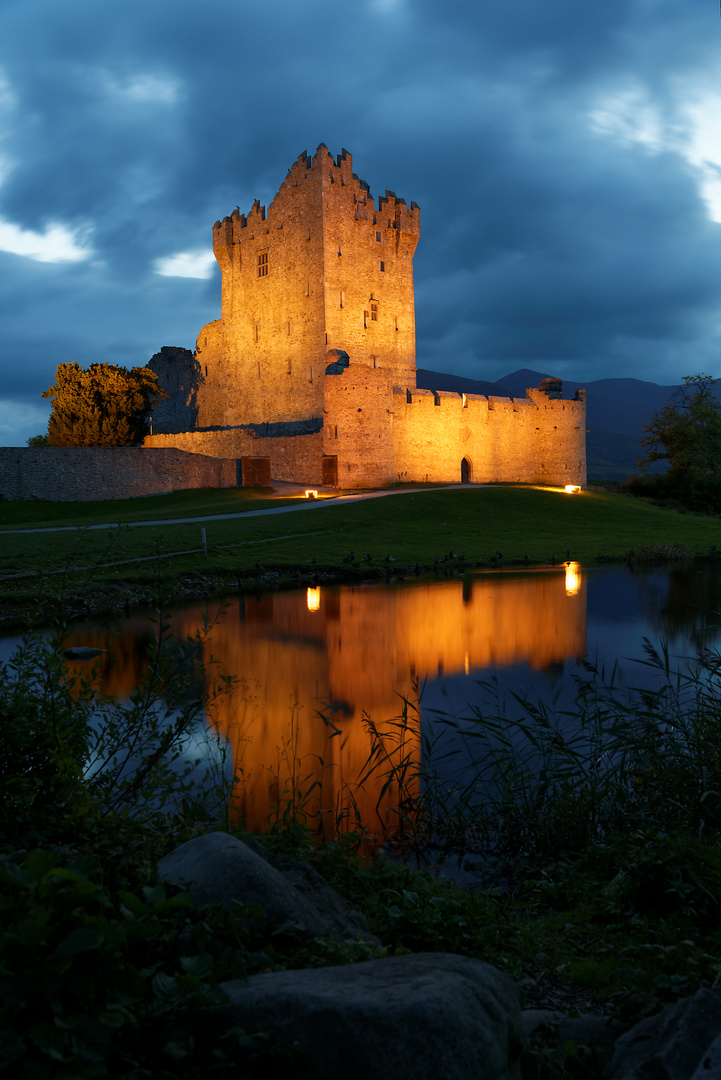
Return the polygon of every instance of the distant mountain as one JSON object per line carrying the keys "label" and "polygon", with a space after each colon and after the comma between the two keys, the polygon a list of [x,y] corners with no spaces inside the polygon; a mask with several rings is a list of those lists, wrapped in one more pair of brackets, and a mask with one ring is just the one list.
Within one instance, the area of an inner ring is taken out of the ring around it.
{"label": "distant mountain", "polygon": [[[455,391],[459,393],[476,394],[487,396],[519,396],[518,392],[509,388],[499,382],[480,381],[419,368],[417,372],[417,386],[421,389]],[[525,387],[521,395],[525,395]],[[530,383],[528,385],[539,385]]]}
{"label": "distant mountain", "polygon": [[[563,380],[564,395],[572,396],[577,389],[586,389],[588,434],[587,441],[588,479],[599,481],[620,481],[636,470],[642,430],[656,412],[666,405],[676,386],[664,386],[635,379],[599,379],[585,384]],[[483,394],[489,396],[524,397],[527,388],[536,387],[548,374],[525,368],[511,373],[496,382],[481,381],[418,368],[416,381],[419,388]],[[657,467],[652,471],[663,471]]]}

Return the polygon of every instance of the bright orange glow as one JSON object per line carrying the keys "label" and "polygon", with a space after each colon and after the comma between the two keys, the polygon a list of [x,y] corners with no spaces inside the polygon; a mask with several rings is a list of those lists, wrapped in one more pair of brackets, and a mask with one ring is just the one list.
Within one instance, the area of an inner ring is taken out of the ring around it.
{"label": "bright orange glow", "polygon": [[317,499],[318,495],[317,489],[305,489],[305,499]]}
{"label": "bright orange glow", "polygon": [[[234,599],[222,606],[171,613],[167,618],[173,645],[211,625],[201,653],[217,658],[220,666],[207,665],[206,688],[215,686],[222,669],[237,679],[215,702],[207,721],[226,739],[238,779],[231,812],[251,831],[262,832],[295,791],[309,822],[330,839],[346,822],[351,829],[357,813],[371,835],[397,835],[399,792],[380,767],[360,785],[359,780],[374,748],[377,760],[406,762],[409,776],[422,758],[416,687],[425,680],[522,663],[541,670],[586,653],[585,579],[578,564],[569,563],[565,573],[481,575],[461,581],[410,584],[391,589],[375,586],[329,588],[317,589]],[[97,662],[105,691],[122,699],[139,682],[147,665],[150,622],[140,616],[123,621],[120,634],[90,626],[77,628],[65,643],[109,649]],[[408,701],[405,725],[397,719]]]}
{"label": "bright orange glow", "polygon": [[574,596],[578,595],[581,589],[582,579],[580,563],[572,561],[566,562],[565,581],[565,590],[567,596]]}
{"label": "bright orange glow", "polygon": [[564,491],[568,494],[578,493],[582,489],[577,485],[572,485],[568,484],[570,485],[565,485]]}

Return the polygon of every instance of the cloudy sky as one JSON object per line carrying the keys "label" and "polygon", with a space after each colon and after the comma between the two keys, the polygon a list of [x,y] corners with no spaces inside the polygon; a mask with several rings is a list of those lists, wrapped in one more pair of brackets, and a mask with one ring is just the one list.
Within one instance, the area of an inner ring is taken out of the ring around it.
{"label": "cloudy sky", "polygon": [[211,255],[211,226],[237,205],[246,213],[256,197],[268,205],[297,154],[324,141],[334,155],[345,146],[376,197],[387,188],[420,204],[422,233],[415,259],[418,365],[489,380],[525,366],[582,382],[617,375],[670,384],[700,370],[721,377],[721,23],[718,0],[358,0],[0,0],[0,445],[20,445],[46,427],[47,403],[40,399],[60,362],[142,364],[165,343],[193,348],[200,327],[220,314],[220,277]]}

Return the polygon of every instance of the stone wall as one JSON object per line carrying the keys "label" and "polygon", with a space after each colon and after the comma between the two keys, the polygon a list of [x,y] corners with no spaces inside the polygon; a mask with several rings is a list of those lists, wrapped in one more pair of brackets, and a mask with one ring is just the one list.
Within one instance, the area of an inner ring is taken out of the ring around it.
{"label": "stone wall", "polygon": [[267,211],[256,201],[247,216],[237,209],[213,227],[213,246],[222,274],[222,318],[202,328],[197,340],[196,357],[202,383],[198,392],[197,428],[303,419],[319,415],[322,407],[326,349],[338,347],[351,353],[356,363],[388,370],[394,382],[415,385],[415,333],[412,260],[420,232],[420,209],[388,191],[375,202],[366,183],[352,173],[352,156],[345,151],[335,160],[323,144],[311,158],[304,152],[294,163]]}
{"label": "stone wall", "polygon": [[147,436],[144,442],[144,448],[175,447],[194,455],[209,455],[220,458],[267,457],[271,458],[271,476],[275,480],[317,485],[321,485],[321,457],[323,450],[323,436],[321,431],[310,434],[261,437],[245,426],[218,431],[188,432],[177,434]]}
{"label": "stone wall", "polygon": [[[393,428],[396,477],[397,481],[444,482],[521,482],[553,485],[586,484],[585,439],[585,400],[553,400],[540,391],[529,390],[526,398],[513,399],[396,388],[393,397]],[[464,458],[467,464],[466,476],[462,467]]]}
{"label": "stone wall", "polygon": [[270,457],[272,479],[317,485],[322,483],[321,458],[325,455],[337,458],[337,486],[343,489],[386,486],[395,482],[496,482],[586,485],[585,433],[585,399],[565,400],[531,388],[525,398],[489,397],[391,386],[388,372],[352,363],[345,369],[325,376],[323,430],[318,433],[263,437],[260,424],[255,431],[248,427],[147,437],[145,446],[174,446],[189,452],[229,458]]}
{"label": "stone wall", "polygon": [[383,487],[395,482],[392,403],[393,397],[388,375],[382,370],[351,364],[343,373],[327,374],[325,381],[325,417],[323,453],[337,457],[338,471],[338,486],[342,488]]}
{"label": "stone wall", "polygon": [[[322,482],[324,460],[327,482],[342,488],[385,486],[395,481],[446,482],[514,482],[585,486],[585,400],[562,401],[560,379],[517,399],[416,390],[413,257],[420,233],[420,209],[389,191],[375,201],[367,184],[352,172],[352,156],[344,150],[335,160],[322,143],[314,155],[300,154],[267,210],[256,200],[247,216],[237,209],[213,227],[213,249],[222,272],[221,318],[200,330],[195,355],[165,348],[151,361],[171,395],[183,399],[164,408],[146,446],[173,446],[190,452],[230,458],[270,457],[272,478],[316,485]],[[196,417],[182,431],[179,416]],[[323,424],[316,434],[301,425]]]}
{"label": "stone wall", "polygon": [[150,449],[138,447],[108,448],[64,448],[59,447],[13,448],[0,448],[0,497],[11,500],[88,501],[135,497],[191,488],[236,486],[236,459],[213,458],[172,448]]}
{"label": "stone wall", "polygon": [[574,484],[585,488],[587,483],[586,462],[586,410],[585,391],[578,391],[575,400],[556,399],[537,389],[527,389],[527,397],[537,408],[536,417],[539,473],[539,482],[554,485]]}
{"label": "stone wall", "polygon": [[564,400],[538,390],[528,390],[526,398],[514,399],[397,387],[391,389],[383,372],[351,364],[342,374],[326,376],[324,453],[337,455],[339,487],[380,486],[393,482],[521,482],[553,485],[586,484],[585,438],[585,399]]}

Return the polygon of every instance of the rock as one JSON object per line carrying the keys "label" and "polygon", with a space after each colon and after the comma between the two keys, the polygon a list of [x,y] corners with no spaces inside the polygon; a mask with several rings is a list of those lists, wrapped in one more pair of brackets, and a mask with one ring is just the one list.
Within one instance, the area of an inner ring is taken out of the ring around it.
{"label": "rock", "polygon": [[329,886],[317,871],[310,865],[286,855],[266,853],[266,857],[273,868],[279,872],[317,909],[322,913],[330,929],[329,935],[341,939],[352,937],[380,945],[379,939],[370,933],[364,916],[359,912],[351,908],[339,894]]}
{"label": "rock", "polygon": [[713,1076],[713,1073],[700,1071],[707,1052],[721,1033],[721,993],[703,988],[693,995],[666,1007],[661,1013],[643,1020],[617,1040],[612,1059],[606,1073],[607,1080],[690,1080],[698,1076]]}
{"label": "rock", "polygon": [[64,650],[63,655],[65,659],[82,661],[94,658],[106,652],[104,649],[87,646],[73,646]]}
{"label": "rock", "polygon": [[[440,953],[407,955],[339,967],[273,972],[222,984],[231,1004],[203,1010],[198,1019],[198,1040],[211,1048],[231,1029],[268,1031],[274,1052],[289,1055],[286,1066],[274,1061],[272,1076],[286,1080],[413,1080],[520,1080],[520,1060],[525,1042],[517,989],[511,980],[490,965],[461,956]],[[223,1042],[224,1053],[234,1057],[232,1036]],[[245,1052],[240,1043],[236,1054],[239,1067]]]}
{"label": "rock", "polygon": [[691,1080],[721,1080],[721,1034],[711,1044],[703,1055],[702,1059],[692,1077]]}
{"label": "rock", "polygon": [[348,907],[339,895],[327,885],[313,869],[286,856],[273,856],[276,865],[236,838],[224,833],[214,832],[188,841],[160,860],[158,871],[160,879],[180,885],[188,884],[193,903],[199,907],[214,905],[227,907],[235,900],[243,904],[257,904],[271,921],[280,925],[290,923],[308,937],[329,937],[336,940],[359,939],[380,946],[379,940],[370,933],[362,916]]}

